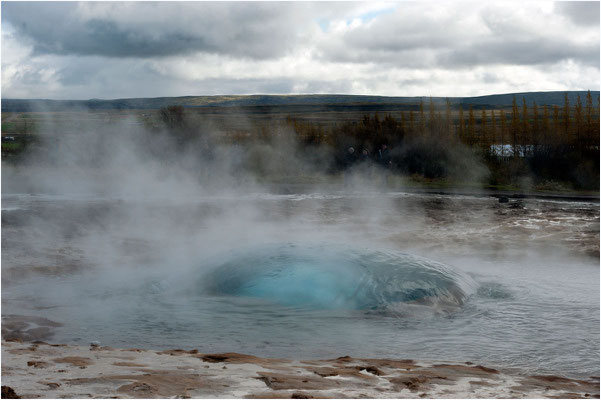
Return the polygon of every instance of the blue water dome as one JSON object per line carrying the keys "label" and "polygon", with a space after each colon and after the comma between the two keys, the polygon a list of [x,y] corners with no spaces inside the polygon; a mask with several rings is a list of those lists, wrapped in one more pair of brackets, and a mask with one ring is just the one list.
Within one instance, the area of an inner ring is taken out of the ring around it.
{"label": "blue water dome", "polygon": [[202,280],[202,287],[211,294],[255,298],[287,306],[318,309],[392,310],[400,304],[407,304],[448,309],[462,306],[474,289],[475,285],[471,278],[444,264],[407,254],[391,251],[360,249],[342,245],[310,244],[271,244],[228,253],[213,265]]}

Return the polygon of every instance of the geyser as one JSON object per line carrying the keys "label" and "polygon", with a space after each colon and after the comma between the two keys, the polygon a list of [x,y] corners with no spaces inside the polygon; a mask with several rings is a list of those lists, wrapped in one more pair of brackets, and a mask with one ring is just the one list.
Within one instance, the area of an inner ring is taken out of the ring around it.
{"label": "geyser", "polygon": [[393,311],[400,306],[423,305],[445,311],[461,306],[476,287],[470,278],[440,263],[407,254],[388,251],[357,249],[338,245],[310,245],[276,244],[233,252],[213,264],[210,271],[202,279],[202,285],[210,294],[256,298],[288,306],[317,309],[343,309]]}

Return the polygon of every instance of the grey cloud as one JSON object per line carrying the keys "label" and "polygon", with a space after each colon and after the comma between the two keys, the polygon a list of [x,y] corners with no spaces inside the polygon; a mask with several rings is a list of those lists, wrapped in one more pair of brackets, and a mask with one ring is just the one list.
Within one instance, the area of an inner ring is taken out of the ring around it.
{"label": "grey cloud", "polygon": [[501,64],[536,65],[553,64],[563,60],[573,59],[588,65],[599,67],[599,46],[589,46],[573,44],[569,42],[553,41],[546,41],[542,39],[522,40],[503,40],[495,38],[450,50],[442,53],[438,56],[438,64],[450,67],[455,66],[466,67],[464,66]]}
{"label": "grey cloud", "polygon": [[333,45],[331,44],[322,48],[319,57],[324,60],[338,62],[345,62],[359,64],[376,63],[382,67],[416,68],[433,67],[436,61],[435,52],[428,49],[414,48],[394,51],[382,49],[362,48],[349,48],[343,44]]}
{"label": "grey cloud", "polygon": [[91,3],[92,12],[85,12],[78,3],[30,2],[3,2],[2,7],[2,20],[11,24],[18,33],[32,42],[36,54],[78,55],[98,55],[108,57],[133,57],[144,58],[177,55],[199,52],[255,58],[268,58],[283,55],[299,41],[298,24],[292,23],[309,8],[277,3],[167,3],[137,3],[133,9],[129,4],[113,3],[109,11],[103,10],[94,15],[94,7],[104,7],[105,3]]}
{"label": "grey cloud", "polygon": [[[251,3],[169,2],[56,3],[2,2],[2,45],[3,93],[8,97],[74,98],[78,99],[171,96],[208,94],[299,93],[351,93],[401,90],[405,93],[422,93],[434,87],[456,87],[464,93],[487,92],[474,89],[476,82],[504,87],[516,83],[503,79],[503,66],[525,65],[562,87],[598,86],[598,76],[587,67],[599,68],[598,7],[590,4],[573,6],[558,4],[551,15],[536,15],[536,8],[502,7],[477,3],[438,3],[434,6],[411,2],[398,3],[396,11],[378,16],[353,29],[350,20],[361,14],[365,3]],[[470,70],[483,64],[490,75],[471,73],[464,83],[449,80],[458,70]],[[329,62],[355,63],[351,74],[336,72],[337,65]],[[329,30],[319,30],[318,21],[334,21]],[[589,11],[597,22],[584,26]],[[283,65],[289,58],[277,58],[289,54],[291,62],[300,61],[298,65]],[[521,86],[528,86],[530,77],[520,75]],[[264,66],[271,71],[271,76],[256,70]],[[555,63],[573,59],[569,67]],[[399,68],[406,70],[406,77],[399,73]],[[256,60],[271,59],[265,64]],[[338,30],[346,22],[346,29]],[[206,71],[208,78],[198,71]]]}
{"label": "grey cloud", "polygon": [[491,84],[496,83],[500,81],[500,79],[496,74],[488,72],[484,72],[486,73],[481,74],[481,78],[483,82],[487,84]]}
{"label": "grey cloud", "polygon": [[[443,20],[437,20],[435,16],[424,14],[422,6],[415,3],[406,3],[405,7],[401,7],[394,13],[384,15],[371,23],[348,31],[341,36],[321,45],[321,53],[323,58],[337,61],[356,62],[402,62],[404,66],[412,66],[416,60],[412,57],[404,57],[417,51],[423,57],[422,49],[434,50],[452,47],[455,43],[465,40],[469,37],[461,27],[462,16],[447,15]],[[422,64],[429,60],[421,60]]]}
{"label": "grey cloud", "polygon": [[336,93],[347,92],[350,88],[350,84],[347,80],[335,81],[329,81],[318,79],[295,79],[288,77],[275,76],[268,78],[249,78],[243,79],[213,78],[198,81],[188,85],[194,87],[197,93],[216,94],[228,94],[232,93],[241,94],[268,94],[313,93]]}
{"label": "grey cloud", "polygon": [[398,21],[391,17],[382,19],[372,26],[355,29],[347,33],[344,38],[345,42],[353,45],[353,47],[371,49],[377,51],[387,51],[392,52],[408,50],[419,48],[425,48],[434,49],[451,46],[455,41],[461,39],[461,34],[452,23],[442,25],[430,19],[416,20],[406,20]]}
{"label": "grey cloud", "polygon": [[[195,95],[201,94],[210,95],[233,94],[285,94],[297,92],[308,93],[332,93],[349,92],[349,83],[345,80],[331,82],[317,78],[313,79],[297,79],[286,76],[274,76],[266,78],[234,78],[229,76],[192,80],[163,75],[156,70],[150,61],[135,59],[121,59],[109,60],[98,56],[75,60],[75,56],[69,56],[57,73],[57,78],[64,90],[73,94],[68,98],[86,99],[93,97],[113,99],[117,98]],[[39,86],[43,86],[43,82],[39,82]]]}
{"label": "grey cloud", "polygon": [[326,94],[335,93],[352,93],[352,88],[353,82],[349,80],[343,79],[331,81],[317,80],[311,80],[303,83],[303,88],[302,92],[307,94],[322,93]]}
{"label": "grey cloud", "polygon": [[594,25],[599,26],[600,20],[600,1],[572,1],[568,2],[559,2],[555,3],[555,10],[564,15],[570,19],[574,24],[581,25]]}
{"label": "grey cloud", "polygon": [[[506,9],[496,12],[494,8],[485,7],[476,14],[463,14],[459,9],[454,9],[440,15],[420,18],[416,13],[407,14],[402,10],[384,18],[379,19],[372,24],[351,30],[332,41],[320,46],[320,58],[330,61],[361,63],[369,62],[404,68],[455,68],[472,67],[480,65],[548,65],[567,60],[571,60],[590,66],[599,67],[599,39],[593,43],[581,44],[578,36],[571,36],[565,26],[549,26],[552,36],[544,31],[536,31],[522,19],[518,18]],[[563,36],[557,33],[565,29],[567,34]],[[474,22],[474,16],[478,17],[480,24]]]}
{"label": "grey cloud", "polygon": [[94,19],[87,22],[84,27],[85,34],[73,33],[76,37],[68,41],[42,41],[35,39],[34,54],[56,54],[65,55],[69,54],[88,55],[97,55],[109,57],[158,57],[189,53],[195,51],[218,52],[218,48],[214,45],[209,44],[201,37],[196,37],[179,32],[166,32],[155,38],[139,35],[131,30],[121,28],[113,22]]}
{"label": "grey cloud", "polygon": [[18,72],[18,80],[24,85],[37,85],[43,82],[44,78],[42,74],[39,70],[23,70]]}

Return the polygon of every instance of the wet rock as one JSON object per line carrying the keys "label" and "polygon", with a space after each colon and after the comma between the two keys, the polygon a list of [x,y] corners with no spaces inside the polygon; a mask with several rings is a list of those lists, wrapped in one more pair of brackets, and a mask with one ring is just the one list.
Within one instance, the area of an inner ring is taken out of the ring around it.
{"label": "wet rock", "polygon": [[[268,359],[256,357],[255,356],[236,353],[217,353],[215,354],[206,354],[198,355],[204,362],[215,363],[223,362],[230,363],[257,363],[262,365],[267,364],[278,363],[282,360],[274,359]],[[197,354],[195,353],[190,353],[191,354]]]}
{"label": "wet rock", "polygon": [[[374,378],[368,374],[378,375],[385,375],[382,371],[372,366],[344,366],[336,367],[306,367],[307,370],[316,374],[323,378],[330,377],[340,376],[341,377],[350,377],[363,380],[369,380]],[[366,374],[363,371],[370,373]]]}
{"label": "wet rock", "polygon": [[276,373],[262,372],[257,372],[260,376],[256,379],[262,380],[266,385],[268,387],[274,390],[288,390],[292,389],[311,390],[325,390],[335,388],[339,388],[339,383],[335,381],[320,377],[312,376],[301,376]]}
{"label": "wet rock", "polygon": [[162,354],[174,356],[179,356],[187,354],[198,354],[198,350],[195,349],[188,351],[180,349],[173,349],[171,350],[166,350],[161,352],[157,352],[157,354],[162,355]]}
{"label": "wet rock", "polygon": [[553,382],[564,383],[572,381],[570,379],[559,376],[551,375],[542,375],[540,376],[532,376],[532,378],[547,382]]}
{"label": "wet rock", "polygon": [[314,397],[308,394],[301,392],[293,392],[291,396],[292,399],[310,399],[314,398]]}
{"label": "wet rock", "polygon": [[1,398],[6,399],[20,399],[21,397],[17,395],[15,391],[11,387],[2,385],[4,386],[1,386]]}
{"label": "wet rock", "polygon": [[115,350],[115,349],[109,346],[101,346],[99,347],[90,347],[90,351],[110,351]]}
{"label": "wet rock", "polygon": [[45,368],[49,366],[49,363],[41,361],[37,361],[31,360],[33,361],[28,361],[27,364],[28,367],[41,368]]}
{"label": "wet rock", "polygon": [[125,375],[105,376],[104,379],[108,381],[129,381],[132,383],[119,387],[116,392],[129,396],[139,398],[159,397],[164,398],[172,398],[178,396],[188,396],[188,390],[196,390],[200,388],[215,390],[220,382],[215,380],[209,382],[201,378],[200,374],[182,374],[171,371],[157,371],[154,373],[150,373],[142,375]]}
{"label": "wet rock", "polygon": [[92,364],[92,362],[89,358],[73,356],[74,357],[66,357],[54,359],[53,361],[57,363],[67,363],[73,365],[73,366],[84,367],[84,368]]}
{"label": "wet rock", "polygon": [[366,363],[375,368],[384,368],[403,369],[408,371],[417,367],[414,361],[410,359],[393,360],[387,359],[362,359],[357,361]]}
{"label": "wet rock", "polygon": [[551,375],[536,375],[534,376],[526,377],[520,381],[520,385],[513,388],[514,389],[525,392],[533,390],[552,390],[566,393],[568,392],[572,393],[576,392],[581,393],[594,393],[594,397],[599,395],[599,382],[594,380],[583,380],[569,379],[561,376]]}
{"label": "wet rock", "polygon": [[437,364],[432,367],[438,369],[443,369],[452,371],[458,374],[480,375],[497,374],[500,372],[497,370],[492,368],[488,368],[480,365],[472,366],[453,365],[447,364]]}
{"label": "wet rock", "polygon": [[130,384],[124,385],[118,388],[116,392],[122,393],[126,393],[132,395],[133,397],[137,397],[146,398],[151,396],[149,395],[153,395],[159,390],[155,386],[142,382],[138,382]]}
{"label": "wet rock", "polygon": [[130,362],[116,362],[112,364],[116,366],[133,367],[148,367],[148,365],[146,364],[142,364]]}
{"label": "wet rock", "polygon": [[[311,394],[303,392],[294,392],[291,394],[288,392],[269,391],[267,392],[261,392],[249,394],[244,396],[244,398],[255,399],[279,399],[302,398],[315,398],[325,399],[332,398],[336,399],[345,398],[345,396],[340,393],[331,393],[327,394],[319,393],[316,397]],[[298,397],[292,397],[294,396],[300,396]],[[308,397],[301,397],[306,396]]]}
{"label": "wet rock", "polygon": [[62,385],[59,383],[53,382],[41,381],[37,382],[39,383],[48,386],[49,389],[56,389]]}
{"label": "wet rock", "polygon": [[509,198],[505,196],[501,196],[498,198],[498,202],[501,203],[507,203],[509,202]]}
{"label": "wet rock", "polygon": [[362,372],[363,370],[374,375],[381,376],[385,374],[380,370],[377,368],[373,366],[368,366],[362,367],[364,366],[359,366],[355,368]]}
{"label": "wet rock", "polygon": [[481,386],[491,387],[494,386],[491,382],[483,381],[469,381],[469,383],[470,385]]}
{"label": "wet rock", "polygon": [[414,376],[416,377],[404,377],[392,379],[391,378],[390,382],[400,389],[406,388],[413,392],[415,392],[422,389],[422,385],[428,382],[428,378],[419,376],[421,377]]}
{"label": "wet rock", "polygon": [[509,208],[516,209],[523,209],[524,207],[524,205],[522,201],[521,200],[517,200],[517,201],[512,202],[509,204]]}
{"label": "wet rock", "polygon": [[54,328],[62,326],[62,324],[42,317],[17,315],[7,315],[2,317],[2,327],[1,331],[3,339],[7,341],[38,341],[52,337],[54,330]]}

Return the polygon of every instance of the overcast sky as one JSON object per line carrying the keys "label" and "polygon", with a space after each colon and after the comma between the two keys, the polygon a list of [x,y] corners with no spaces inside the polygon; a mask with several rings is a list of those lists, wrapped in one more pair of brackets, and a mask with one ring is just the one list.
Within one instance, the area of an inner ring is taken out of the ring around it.
{"label": "overcast sky", "polygon": [[468,2],[447,1],[378,3],[348,2],[64,2],[2,2],[2,98],[88,99],[226,94],[295,94],[316,93],[369,94],[395,96],[465,96],[527,91],[568,90],[599,90],[600,80],[599,2]]}

